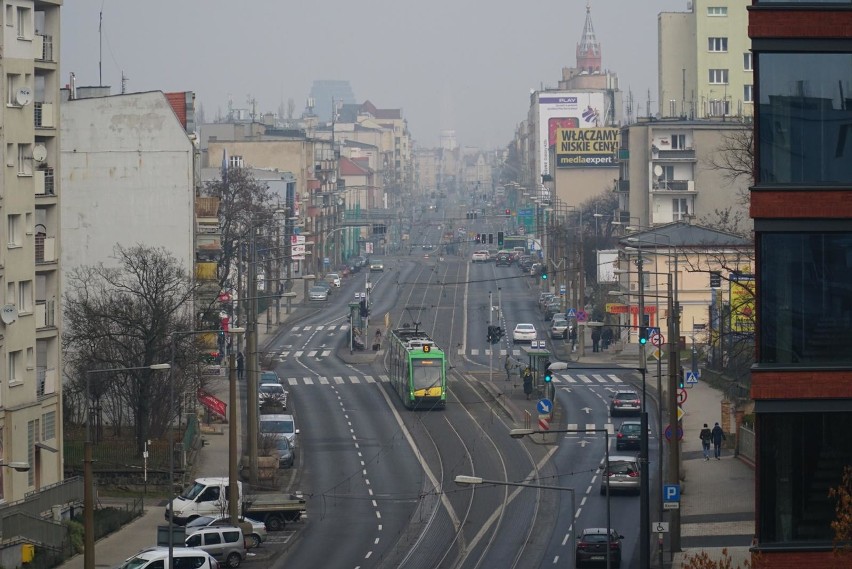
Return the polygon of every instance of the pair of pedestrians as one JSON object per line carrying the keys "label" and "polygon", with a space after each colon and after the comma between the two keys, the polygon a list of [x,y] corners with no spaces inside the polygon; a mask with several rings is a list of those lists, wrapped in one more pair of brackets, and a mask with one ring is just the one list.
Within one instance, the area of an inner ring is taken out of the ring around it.
{"label": "pair of pedestrians", "polygon": [[711,441],[714,448],[714,455],[717,460],[720,460],[722,441],[726,438],[723,431],[718,422],[716,422],[712,430],[709,428],[707,423],[705,423],[700,433],[700,437],[702,445],[705,462],[710,460],[709,455]]}

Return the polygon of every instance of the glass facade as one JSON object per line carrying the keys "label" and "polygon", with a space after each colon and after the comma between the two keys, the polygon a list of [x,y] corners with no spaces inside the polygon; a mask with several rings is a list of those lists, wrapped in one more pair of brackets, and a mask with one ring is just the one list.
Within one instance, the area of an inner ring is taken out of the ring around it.
{"label": "glass facade", "polygon": [[852,412],[815,412],[811,413],[765,413],[760,415],[758,423],[760,445],[758,461],[759,493],[759,538],[760,545],[803,543],[802,542],[831,544],[833,533],[830,523],[834,518],[834,501],[828,497],[829,489],[838,487],[842,479],[844,466],[852,463],[852,438],[848,435],[852,427]]}
{"label": "glass facade", "polygon": [[800,365],[807,366],[852,364],[852,285],[852,232],[839,233],[762,233],[759,239],[760,257],[759,284],[760,363]]}
{"label": "glass facade", "polygon": [[852,181],[852,53],[758,53],[757,58],[759,73],[759,102],[758,117],[760,133],[758,185],[850,185]]}

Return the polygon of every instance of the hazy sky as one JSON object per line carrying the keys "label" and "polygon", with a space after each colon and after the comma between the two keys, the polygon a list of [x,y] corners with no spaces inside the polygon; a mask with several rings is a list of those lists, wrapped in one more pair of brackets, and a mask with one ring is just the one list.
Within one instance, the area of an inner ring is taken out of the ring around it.
{"label": "hazy sky", "polygon": [[[99,12],[103,10],[102,47],[103,83],[119,93],[122,71],[128,78],[127,91],[194,91],[209,120],[226,111],[230,94],[236,108],[246,108],[249,95],[258,101],[258,111],[277,111],[281,103],[293,98],[297,115],[303,110],[313,79],[348,79],[359,102],[368,99],[381,108],[402,108],[413,137],[420,146],[436,146],[440,128],[454,128],[460,144],[490,148],[506,146],[528,109],[530,88],[555,87],[564,66],[574,66],[585,17],[586,0],[429,0],[326,0],[317,3],[274,0],[67,0],[62,8],[61,69],[64,85],[73,71],[79,86],[99,84]],[[649,90],[656,109],[657,14],[662,11],[685,11],[687,0],[591,0],[592,20],[602,48],[603,66],[618,74],[621,90],[632,91],[636,108],[644,112]]]}

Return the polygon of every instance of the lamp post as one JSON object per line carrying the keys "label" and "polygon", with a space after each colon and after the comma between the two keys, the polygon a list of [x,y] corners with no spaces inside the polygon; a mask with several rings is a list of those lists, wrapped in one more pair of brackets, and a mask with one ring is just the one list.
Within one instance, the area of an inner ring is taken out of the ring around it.
{"label": "lamp post", "polygon": [[575,514],[576,510],[575,499],[575,488],[552,485],[530,484],[532,483],[487,480],[480,477],[464,475],[457,475],[453,481],[459,485],[483,485],[502,486],[519,487],[540,489],[564,491],[570,492],[571,496],[571,524],[569,530],[569,539],[573,544],[576,535],[575,524]]}
{"label": "lamp post", "polygon": [[[511,429],[509,433],[511,437],[517,439],[534,434],[563,433],[576,433],[580,434],[593,433],[603,433],[605,438],[605,455],[604,476],[608,477],[610,472],[609,449],[609,429],[554,429],[546,431],[531,429]],[[606,525],[608,541],[606,552],[606,568],[610,569],[611,565],[609,541],[611,533],[611,503],[609,482],[607,477],[605,488],[606,488]]]}
{"label": "lamp post", "polygon": [[[86,370],[86,437],[84,447],[84,569],[95,569],[94,524],[94,486],[91,425],[91,375],[99,373],[118,372],[148,369],[153,370],[161,370],[170,369],[171,365],[166,363],[145,366]],[[7,465],[19,471],[23,471],[20,466],[14,466],[20,463],[8,463]],[[26,470],[29,470],[29,465],[26,465]]]}

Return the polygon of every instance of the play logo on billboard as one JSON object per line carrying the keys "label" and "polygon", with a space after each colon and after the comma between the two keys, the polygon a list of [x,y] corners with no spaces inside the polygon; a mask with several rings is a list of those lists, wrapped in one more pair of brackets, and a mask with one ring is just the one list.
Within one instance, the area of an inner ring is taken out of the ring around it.
{"label": "play logo on billboard", "polygon": [[590,123],[594,123],[596,124],[599,118],[599,111],[591,106],[587,106],[587,107],[582,113],[582,117],[585,122]]}

